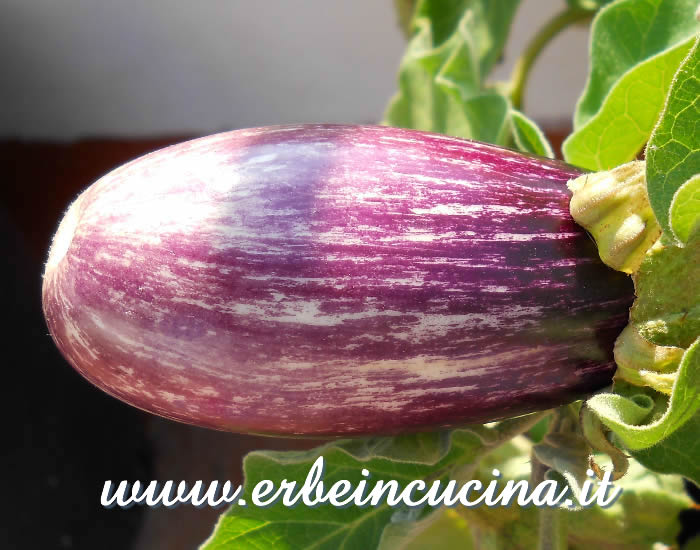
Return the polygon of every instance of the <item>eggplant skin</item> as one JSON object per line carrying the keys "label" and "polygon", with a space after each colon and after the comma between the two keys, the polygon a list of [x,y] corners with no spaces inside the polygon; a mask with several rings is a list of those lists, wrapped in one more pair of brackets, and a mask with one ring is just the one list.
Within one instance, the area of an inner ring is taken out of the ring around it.
{"label": "eggplant skin", "polygon": [[609,384],[614,373],[613,342],[626,323],[634,292],[629,278],[604,266],[591,239],[570,217],[567,181],[580,173],[572,166],[484,144],[429,133],[378,126],[302,125],[239,130],[194,140],[151,153],[111,172],[84,191],[70,207],[54,238],[43,278],[43,308],[50,332],[65,358],[85,377],[108,393],[148,412],[192,424],[223,430],[278,435],[335,436],[401,433],[491,421],[564,404]]}

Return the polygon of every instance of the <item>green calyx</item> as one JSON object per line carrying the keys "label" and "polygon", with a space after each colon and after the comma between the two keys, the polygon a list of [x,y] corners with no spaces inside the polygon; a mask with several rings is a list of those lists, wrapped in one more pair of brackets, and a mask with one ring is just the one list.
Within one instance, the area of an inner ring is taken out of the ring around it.
{"label": "green calyx", "polygon": [[670,395],[676,375],[685,350],[678,347],[656,345],[643,338],[636,327],[630,323],[623,331],[615,342],[614,355],[618,368],[615,376],[616,380],[622,380],[637,386],[648,386],[663,394]]}
{"label": "green calyx", "polygon": [[645,174],[646,166],[644,161],[633,161],[608,171],[583,175],[567,183],[573,194],[570,204],[572,217],[593,235],[598,247],[600,257],[608,266],[631,275],[634,282],[636,299],[630,313],[630,322],[615,342],[614,355],[618,369],[614,380],[650,388],[667,396],[671,394],[676,377],[676,373],[686,350],[700,333],[700,306],[696,286],[700,276],[700,239],[691,239],[682,247],[675,246],[667,239],[655,217],[648,198]]}
{"label": "green calyx", "polygon": [[646,188],[645,165],[644,161],[635,161],[622,165],[612,170],[590,174],[585,174],[569,182],[568,186],[573,195],[569,208],[574,219],[591,233],[597,243],[601,259],[612,268],[630,274],[634,273],[639,267],[649,249],[661,234],[661,229],[650,206]]}
{"label": "green calyx", "polygon": [[[630,311],[629,323],[616,340],[613,353],[617,366],[612,392],[603,392],[591,397],[582,409],[581,425],[584,436],[593,449],[610,455],[615,476],[623,475],[626,468],[625,453],[664,469],[667,456],[674,456],[696,438],[700,420],[700,291],[700,232],[695,229],[697,212],[693,190],[676,200],[676,210],[684,215],[674,218],[685,223],[672,226],[687,230],[674,233],[662,229],[649,202],[648,169],[644,161],[633,161],[609,171],[583,175],[567,184],[573,194],[569,209],[574,219],[592,234],[598,246],[600,257],[608,266],[631,275],[635,289],[635,301]],[[682,473],[700,484],[700,477],[689,467],[682,465]],[[601,470],[592,457],[591,466],[598,474]]]}

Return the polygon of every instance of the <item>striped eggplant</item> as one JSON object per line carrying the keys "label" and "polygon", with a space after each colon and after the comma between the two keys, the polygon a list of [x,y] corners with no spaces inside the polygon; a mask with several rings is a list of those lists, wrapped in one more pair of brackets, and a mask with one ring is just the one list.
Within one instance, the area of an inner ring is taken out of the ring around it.
{"label": "striped eggplant", "polygon": [[43,278],[43,308],[52,337],[69,363],[107,393],[154,414],[210,428],[266,434],[322,436],[395,433],[489,421],[564,404],[611,383],[613,341],[625,325],[633,294],[629,278],[602,265],[591,238],[570,219],[567,180],[580,174],[571,166],[489,145],[434,134],[377,126],[303,125],[232,131],[176,145],[142,157],[108,174],[84,191],[68,210],[54,238]]}

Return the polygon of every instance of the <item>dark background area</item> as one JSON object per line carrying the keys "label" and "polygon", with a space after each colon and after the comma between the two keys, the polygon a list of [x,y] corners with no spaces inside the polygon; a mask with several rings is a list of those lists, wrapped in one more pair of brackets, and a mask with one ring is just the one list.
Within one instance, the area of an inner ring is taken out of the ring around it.
{"label": "dark background area", "polygon": [[5,441],[0,459],[3,489],[0,501],[0,547],[4,550],[26,549],[191,550],[208,537],[222,509],[185,507],[152,509],[143,507],[105,509],[98,503],[105,480],[168,480],[241,482],[241,457],[252,449],[313,447],[314,442],[254,437],[202,429],[155,417],[129,406],[96,389],[69,366],[51,340],[41,312],[41,275],[51,238],[65,209],[79,192],[109,170],[147,152],[187,138],[180,136],[166,139],[136,140],[90,140],[67,144],[0,141],[0,173],[4,174],[0,210],[0,248],[4,256],[2,307],[4,318],[6,351],[3,378],[2,413],[5,429]]}

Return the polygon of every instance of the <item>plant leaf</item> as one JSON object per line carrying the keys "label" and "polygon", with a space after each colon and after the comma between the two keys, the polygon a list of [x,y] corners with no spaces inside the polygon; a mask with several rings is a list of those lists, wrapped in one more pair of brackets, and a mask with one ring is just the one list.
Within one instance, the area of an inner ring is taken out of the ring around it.
{"label": "plant leaf", "polygon": [[513,109],[510,114],[513,136],[516,145],[519,150],[545,157],[554,158],[554,154],[551,145],[539,127],[531,120],[518,110]]}
{"label": "plant leaf", "polygon": [[647,147],[647,187],[651,206],[663,230],[670,233],[669,209],[675,193],[687,180],[696,176],[700,171],[700,130],[697,125],[700,118],[700,36],[695,41],[693,48],[682,63],[675,76],[664,110]]}
{"label": "plant leaf", "polygon": [[[650,473],[633,461],[628,476],[614,484],[623,488],[622,495],[614,505],[605,509],[595,506],[568,515],[571,548],[581,550],[593,547],[610,548],[614,540],[614,548],[630,550],[642,550],[659,541],[671,544],[681,528],[677,514],[690,503],[678,478]],[[534,507],[522,508],[514,504],[508,507],[442,508],[419,520],[388,524],[381,541],[380,550],[426,550],[458,547],[494,550],[530,549],[537,545],[538,520],[539,510]],[[532,446],[524,437],[518,437],[483,458],[476,471],[470,470],[466,477],[481,480],[485,486],[493,479],[492,468],[501,470],[503,482],[527,480],[529,475],[528,457]]]}
{"label": "plant leaf", "polygon": [[[650,472],[633,460],[626,476],[613,484],[622,489],[622,494],[612,506],[605,508],[596,505],[566,514],[569,535],[568,546],[571,550],[587,550],[591,548],[625,550],[648,550],[656,542],[673,544],[681,528],[678,513],[690,505],[691,500],[684,492],[681,479],[675,476],[660,475]],[[514,504],[508,507],[454,508],[466,522],[462,529],[469,528],[478,540],[478,548],[492,550],[527,550],[538,547],[538,534],[539,509],[533,506],[524,508]],[[475,476],[485,482],[492,480],[491,468],[496,467],[502,472],[504,481],[528,480],[529,470],[525,457],[528,451],[522,447],[522,438],[517,438],[484,459]],[[405,550],[438,550],[452,546],[441,546],[428,539],[425,544],[408,546]],[[420,535],[415,542],[422,540]]]}
{"label": "plant leaf", "polygon": [[542,442],[534,446],[533,450],[538,460],[560,474],[579,501],[582,485],[586,478],[586,471],[588,467],[588,458],[590,454],[589,446],[580,434],[573,432],[547,434]]}
{"label": "plant leaf", "polygon": [[700,277],[700,235],[696,234],[684,248],[663,243],[663,238],[651,248],[642,262],[635,277],[635,291],[637,298],[630,312],[630,321],[645,339],[659,346],[671,346],[687,349],[700,333],[700,293],[697,288]]}
{"label": "plant leaf", "polygon": [[417,7],[413,20],[414,32],[399,70],[399,90],[388,106],[383,124],[437,132],[505,145],[509,137],[509,103],[504,96],[483,86],[485,78],[502,53],[513,16],[520,0],[500,0],[494,3],[483,0],[423,0]]}
{"label": "plant leaf", "polygon": [[444,548],[449,549],[457,548],[467,550],[475,550],[472,540],[472,534],[465,519],[459,516],[454,509],[443,507],[431,513],[424,519],[414,522],[393,523],[385,528],[378,550],[423,550]]}
{"label": "plant leaf", "polygon": [[605,549],[648,550],[657,542],[673,545],[681,527],[678,517],[679,513],[692,504],[690,498],[685,494],[682,481],[679,477],[662,475],[650,472],[635,461],[630,461],[629,471],[623,478],[615,482],[614,487],[622,489],[622,494],[612,506],[605,508],[595,505],[568,515],[568,525],[570,533],[570,546],[572,550]]}
{"label": "plant leaf", "polygon": [[[527,550],[537,547],[539,510],[535,506],[523,507],[514,502],[509,506],[480,506],[472,508],[456,507],[455,511],[466,521],[476,542],[475,546],[481,550]],[[479,467],[471,477],[478,479],[486,486],[493,478],[493,469],[497,468],[502,475],[500,479],[502,482],[528,480],[530,475],[530,457],[532,450],[532,444],[524,437],[517,437],[487,456],[480,462]]]}
{"label": "plant leaf", "polygon": [[[277,488],[284,479],[297,482],[297,490],[305,480],[314,461],[320,456],[324,456],[325,468],[323,479],[325,493],[338,480],[348,480],[355,489],[362,480],[367,480],[368,492],[378,480],[397,480],[402,488],[410,481],[432,476],[436,479],[449,473],[449,467],[457,463],[472,464],[487,449],[479,435],[468,430],[458,430],[450,433],[420,434],[370,440],[348,440],[330,443],[309,451],[301,452],[253,452],[244,459],[244,497],[249,499],[256,484],[263,480],[272,480]],[[279,501],[265,507],[235,505],[221,517],[212,535],[201,548],[208,550],[230,548],[232,544],[238,549],[288,548],[323,549],[334,550],[341,547],[371,549],[377,547],[385,527],[405,513],[407,509],[393,508],[384,501],[381,505],[360,507],[353,504],[343,508],[334,507],[327,503],[312,507],[301,504],[291,509]],[[419,510],[411,509],[403,521],[423,519]],[[360,475],[363,468],[369,469],[369,479]]]}
{"label": "plant leaf", "polygon": [[687,243],[694,232],[700,229],[700,175],[696,175],[687,181],[676,191],[671,202],[670,215],[671,227],[676,238],[683,243]]}
{"label": "plant leaf", "polygon": [[571,7],[592,11],[599,9],[604,5],[610,2],[612,0],[567,0],[567,4]]}
{"label": "plant leaf", "polygon": [[416,1],[414,0],[394,0],[394,7],[396,14],[398,25],[406,38],[411,38],[413,27],[412,22]]}
{"label": "plant leaf", "polygon": [[425,25],[430,27],[434,47],[441,44],[457,31],[460,26],[468,30],[468,46],[479,68],[479,74],[483,80],[501,56],[506,42],[514,14],[521,0],[420,0],[414,19],[417,26]]}
{"label": "plant leaf", "polygon": [[695,18],[696,0],[619,0],[602,8],[595,18],[591,28],[590,49],[590,68],[586,86],[577,104],[574,120],[574,128],[578,129],[585,124],[597,113],[616,82],[627,72],[641,62],[669,49],[686,40],[697,32],[699,25]]}
{"label": "plant leaf", "polygon": [[686,424],[658,444],[644,450],[631,451],[632,456],[646,467],[653,471],[668,474],[679,474],[692,481],[700,487],[700,436],[700,413],[696,413]]}
{"label": "plant leaf", "polygon": [[691,38],[640,63],[629,70],[613,85],[598,111],[565,140],[563,147],[564,156],[568,162],[581,167],[597,171],[610,169],[634,159],[648,140],[661,111],[675,72],[695,41]]}
{"label": "plant leaf", "polygon": [[[656,400],[649,398],[649,393],[642,393],[643,389],[638,387],[639,392],[635,395],[633,389],[629,390],[629,397],[619,393],[603,393],[595,395],[587,401],[587,405],[597,413],[603,423],[611,429],[627,448],[634,450],[645,449],[662,441],[692,419],[700,407],[700,336],[686,351],[681,362],[671,396],[664,410],[665,397],[659,395]],[[641,423],[652,414],[651,422],[645,424]],[[694,432],[692,436],[696,439],[700,437],[700,433]],[[616,384],[615,390],[620,392]]]}

